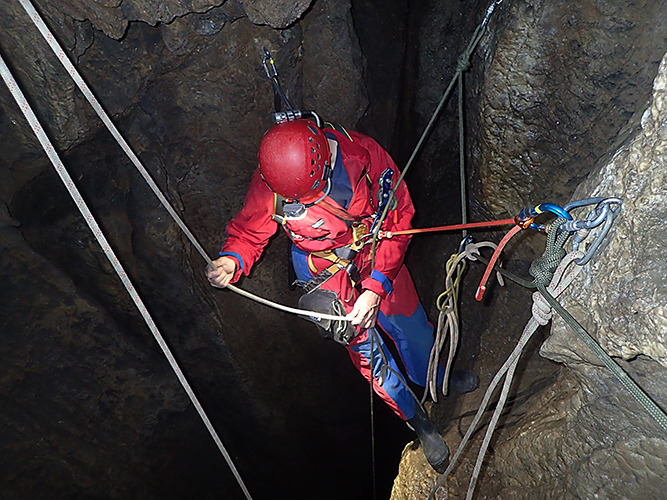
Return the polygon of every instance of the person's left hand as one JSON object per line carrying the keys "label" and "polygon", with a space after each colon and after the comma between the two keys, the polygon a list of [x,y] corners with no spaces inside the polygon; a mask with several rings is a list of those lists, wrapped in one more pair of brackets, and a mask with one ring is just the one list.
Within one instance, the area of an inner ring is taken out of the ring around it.
{"label": "person's left hand", "polygon": [[347,316],[347,318],[352,320],[351,323],[354,326],[358,326],[363,329],[371,328],[375,325],[379,311],[379,307],[381,299],[379,295],[372,291],[366,289],[360,296],[356,302],[352,311]]}

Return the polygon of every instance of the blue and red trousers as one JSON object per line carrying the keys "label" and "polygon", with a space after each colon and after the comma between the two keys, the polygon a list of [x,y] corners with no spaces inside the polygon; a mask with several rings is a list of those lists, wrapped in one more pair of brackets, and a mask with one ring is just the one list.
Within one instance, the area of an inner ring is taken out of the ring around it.
{"label": "blue and red trousers", "polygon": [[[394,343],[402,364],[409,379],[419,386],[425,386],[430,353],[434,343],[433,329],[420,302],[412,279],[406,267],[402,266],[392,284],[393,288],[387,297],[381,301],[378,322],[381,328]],[[417,403],[409,390],[401,369],[388,348],[382,336],[374,328],[373,331],[362,331],[346,347],[354,365],[369,383],[373,383],[373,389],[400,418],[407,420],[414,416]],[[346,272],[340,270],[320,287],[337,292],[348,314],[352,309],[355,301],[359,296],[358,292],[348,300],[349,278]],[[313,274],[307,262],[308,254],[293,246],[292,254],[293,264],[298,280],[306,282],[313,278]]]}

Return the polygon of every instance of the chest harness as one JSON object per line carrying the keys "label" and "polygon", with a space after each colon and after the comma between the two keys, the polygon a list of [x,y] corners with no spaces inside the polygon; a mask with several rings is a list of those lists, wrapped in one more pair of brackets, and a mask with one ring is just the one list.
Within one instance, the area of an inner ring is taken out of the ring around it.
{"label": "chest harness", "polygon": [[[361,218],[350,214],[346,211],[322,200],[320,206],[342,221],[352,230],[352,243],[329,250],[308,252],[309,268],[312,263],[312,256],[317,257],[330,261],[330,265],[321,271],[306,283],[299,283],[307,294],[316,290],[340,271],[345,270],[349,277],[354,288],[361,279],[360,272],[354,260],[365,244],[369,242],[368,235],[370,234],[367,225],[361,222]],[[271,216],[273,220],[284,226],[287,220],[302,218],[305,214],[306,208],[303,204],[290,202],[286,199],[274,194],[274,212]],[[381,175],[378,181],[379,188],[376,195],[378,201],[371,228],[372,230],[378,222],[379,217],[382,213],[388,200],[394,171],[388,168]],[[367,173],[365,171],[362,175],[370,187],[372,183]],[[392,200],[391,210],[396,209],[396,201]],[[370,188],[372,204],[373,193]],[[318,221],[312,225],[322,223]]]}
{"label": "chest harness", "polygon": [[[366,242],[365,237],[368,233],[368,228],[361,222],[359,217],[355,217],[344,210],[334,206],[322,200],[320,206],[342,221],[352,230],[352,243],[329,250],[308,252],[309,267],[312,267],[312,257],[318,257],[332,262],[328,267],[322,270],[306,283],[299,283],[307,294],[316,290],[340,271],[346,271],[354,287],[361,279],[359,270],[354,260]],[[301,204],[289,202],[284,198],[274,194],[274,212],[271,219],[284,226],[289,219],[298,219],[304,216],[306,207]],[[320,219],[313,224],[321,224]],[[286,228],[291,235],[291,231]]]}

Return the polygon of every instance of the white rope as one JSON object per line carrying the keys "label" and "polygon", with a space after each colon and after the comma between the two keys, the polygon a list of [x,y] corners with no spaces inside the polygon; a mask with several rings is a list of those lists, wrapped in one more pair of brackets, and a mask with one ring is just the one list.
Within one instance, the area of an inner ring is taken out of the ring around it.
{"label": "white rope", "polygon": [[[39,14],[29,0],[18,0],[30,17],[59,60],[86,98],[94,110],[155,194],[159,200],[211,269],[215,269],[213,262],[198,241],[166,198],[139,159],[117,129],[97,99],[67,56],[62,48]],[[257,296],[230,284],[226,288],[245,297],[267,306],[290,313],[325,319],[344,321],[352,321],[344,316],[335,316],[312,311],[307,311],[289,307]]]}
{"label": "white rope", "polygon": [[[421,401],[423,405],[429,393],[434,402],[438,401],[437,381],[440,364],[441,352],[448,337],[450,338],[449,347],[449,352],[441,388],[443,395],[447,395],[450,375],[454,357],[459,342],[459,330],[457,304],[457,292],[454,292],[454,286],[453,275],[457,272],[457,268],[464,258],[475,261],[480,254],[479,249],[485,247],[489,247],[494,249],[498,246],[492,242],[488,241],[477,243],[468,243],[464,251],[459,254],[452,263],[445,279],[445,292],[441,295],[448,294],[445,307],[440,310],[434,344],[431,350],[427,372],[427,385]],[[501,286],[505,285],[501,274],[497,272],[497,278]],[[440,302],[438,298],[438,306],[440,309]]]}
{"label": "white rope", "polygon": [[121,264],[72,180],[34,113],[12,75],[4,60],[0,54],[0,73],[4,81],[27,120],[68,191],[122,282],[135,304],[170,364],[177,377],[233,473],[246,497],[251,500],[249,493],[230,457],[188,382],[133,285]]}
{"label": "white rope", "polygon": [[[488,448],[491,438],[504,407],[518,362],[524,348],[539,326],[548,324],[551,319],[553,311],[550,305],[539,292],[534,292],[533,297],[532,316],[526,325],[516,347],[491,381],[478,410],[449,465],[438,481],[428,498],[432,499],[453,469],[464,450],[487,408],[491,398],[501,379],[505,377],[504,386],[478,455],[469,486],[466,499],[471,499],[480,472],[484,457]],[[574,261],[583,257],[584,253],[580,251],[572,251],[561,262],[554,273],[551,283],[547,289],[552,296],[557,297],[569,286],[583,267],[577,265],[571,266]],[[566,269],[572,267],[566,274]]]}

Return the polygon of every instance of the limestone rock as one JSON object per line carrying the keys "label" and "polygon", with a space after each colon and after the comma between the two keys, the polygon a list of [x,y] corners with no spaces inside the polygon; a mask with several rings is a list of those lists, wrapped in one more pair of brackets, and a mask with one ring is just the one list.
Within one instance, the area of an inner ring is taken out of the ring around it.
{"label": "limestone rock", "polygon": [[649,42],[649,38],[665,30],[664,2],[643,1],[630,7],[624,2],[599,2],[588,0],[573,5],[567,2],[538,1],[514,5],[512,10],[503,4],[498,15],[505,16],[506,27],[501,30],[491,28],[488,44],[494,48],[485,71],[478,112],[482,132],[479,145],[480,196],[495,215],[516,214],[522,207],[546,201],[565,204],[575,186],[590,173],[599,157],[605,154],[631,116],[643,108],[662,52],[658,45]]}
{"label": "limestone rock", "polygon": [[74,19],[81,21],[89,20],[96,28],[113,38],[118,39],[123,37],[130,22],[139,21],[155,26],[159,23],[169,24],[176,18],[192,12],[205,12],[213,7],[222,5],[226,0],[105,0],[92,2],[84,0],[76,0],[69,2],[59,2],[52,0],[45,0],[47,6],[55,11],[59,11]]}
{"label": "limestone rock", "polygon": [[[590,498],[594,496],[630,498],[659,498],[667,486],[667,441],[661,427],[561,319],[555,319],[551,335],[540,349],[542,355],[566,364],[571,370],[534,405],[509,436],[497,446],[492,467],[495,479],[482,486],[481,492],[501,491],[503,496],[526,498]],[[633,136],[575,192],[576,199],[594,196],[620,196],[624,201],[623,210],[608,237],[608,245],[592,264],[588,264],[560,300],[563,305],[656,403],[664,408],[667,401],[667,369],[665,365],[665,344],[667,340],[667,324],[665,320],[665,208],[667,204],[665,185],[667,133],[666,107],[667,57],[664,57],[654,84],[653,98]]]}
{"label": "limestone rock", "polygon": [[364,82],[363,65],[359,43],[352,18],[350,0],[336,0],[328,2],[317,2],[309,16],[303,21],[304,41],[302,46],[304,87],[304,107],[309,110],[317,102],[317,111],[327,120],[353,129],[363,115],[368,103]]}
{"label": "limestone rock", "polygon": [[311,5],[312,0],[240,0],[248,16],[249,20],[255,24],[265,24],[275,28],[285,28],[297,21]]}
{"label": "limestone rock", "polygon": [[[651,358],[667,368],[667,296],[665,263],[667,259],[667,148],[667,63],[664,59],[655,82],[652,102],[642,116],[639,130],[629,143],[621,147],[611,160],[577,189],[574,197],[605,196],[619,196],[623,201],[623,209],[608,239],[608,244],[591,266],[584,267],[583,277],[575,285],[579,291],[568,296],[564,304],[577,310],[583,324],[611,355],[631,359],[640,354]],[[554,326],[552,336],[542,349],[545,355],[567,362],[573,346],[568,328],[559,321]]]}

